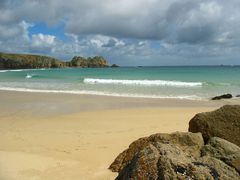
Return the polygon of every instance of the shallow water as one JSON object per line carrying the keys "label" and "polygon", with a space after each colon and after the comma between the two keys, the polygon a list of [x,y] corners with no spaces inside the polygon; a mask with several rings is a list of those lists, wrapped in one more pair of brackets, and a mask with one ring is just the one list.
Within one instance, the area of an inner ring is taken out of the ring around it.
{"label": "shallow water", "polygon": [[225,67],[219,66],[186,67],[180,66],[182,67],[132,67],[110,68],[85,68],[48,69],[0,70],[0,90],[24,91],[33,92],[71,93],[74,94],[91,94],[117,96],[138,97],[159,98],[195,99],[207,99],[213,96],[225,93],[231,93],[234,95],[240,94],[240,67],[233,67],[229,66]]}

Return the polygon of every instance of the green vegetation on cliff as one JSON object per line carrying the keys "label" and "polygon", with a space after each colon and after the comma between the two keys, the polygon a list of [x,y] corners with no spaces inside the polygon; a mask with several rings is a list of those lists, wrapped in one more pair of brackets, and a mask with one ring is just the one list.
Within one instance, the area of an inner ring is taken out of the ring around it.
{"label": "green vegetation on cliff", "polygon": [[0,53],[0,69],[21,69],[34,68],[32,69],[39,68],[55,68],[66,67],[66,63],[54,58],[46,56],[36,55],[18,54],[12,54]]}
{"label": "green vegetation on cliff", "polygon": [[77,56],[73,57],[71,61],[65,62],[52,57],[37,55],[17,54],[12,54],[0,53],[0,69],[25,69],[46,68],[53,68],[74,67],[80,67],[85,68],[92,67],[90,68],[106,67],[110,67],[108,64],[107,60],[100,56],[91,57],[85,58],[86,57]]}

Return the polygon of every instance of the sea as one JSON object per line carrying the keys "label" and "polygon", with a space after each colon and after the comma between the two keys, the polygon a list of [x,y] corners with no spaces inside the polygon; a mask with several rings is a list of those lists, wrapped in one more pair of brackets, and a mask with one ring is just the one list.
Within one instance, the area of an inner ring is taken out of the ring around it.
{"label": "sea", "polygon": [[6,70],[0,70],[0,90],[15,91],[52,93],[71,94],[77,94],[98,95],[124,97],[146,98],[175,99],[207,100],[214,96],[229,93],[233,94],[234,96],[240,94],[240,66],[172,66],[168,67],[130,67],[108,68],[72,68],[50,69],[28,69]]}

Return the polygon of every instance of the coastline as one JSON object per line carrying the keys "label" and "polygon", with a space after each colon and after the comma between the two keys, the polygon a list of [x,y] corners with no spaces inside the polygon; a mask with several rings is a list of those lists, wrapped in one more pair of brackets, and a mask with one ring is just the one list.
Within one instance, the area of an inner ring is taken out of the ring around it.
{"label": "coastline", "polygon": [[118,154],[128,147],[131,142],[141,137],[160,132],[167,133],[178,131],[186,132],[188,127],[188,122],[196,113],[214,110],[225,104],[240,104],[239,100],[206,101],[162,99],[134,98],[84,95],[36,93],[5,91],[0,91],[0,139],[1,143],[0,150],[0,178],[7,179],[75,179],[83,178],[86,179],[113,179],[118,174],[110,172],[107,168]]}

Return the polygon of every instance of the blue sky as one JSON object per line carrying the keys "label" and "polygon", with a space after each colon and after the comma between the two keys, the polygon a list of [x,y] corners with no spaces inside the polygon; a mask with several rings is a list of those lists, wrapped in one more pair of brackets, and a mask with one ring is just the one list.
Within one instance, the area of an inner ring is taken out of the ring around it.
{"label": "blue sky", "polygon": [[64,30],[64,23],[61,23],[53,26],[49,26],[43,22],[38,22],[40,23],[36,23],[32,26],[28,28],[29,34],[30,37],[35,34],[37,34],[41,33],[45,35],[52,35],[61,40],[64,41],[66,40],[66,38]]}
{"label": "blue sky", "polygon": [[111,0],[68,0],[67,2],[63,0],[44,0],[40,1],[32,0],[0,0],[0,52],[43,54],[59,58],[63,60],[70,60],[74,55],[83,56],[91,56],[100,55],[105,57],[112,63],[116,63],[122,65],[147,65],[151,66],[156,65],[200,65],[239,64],[240,46],[240,1],[238,0],[165,0],[121,0],[117,1]]}

